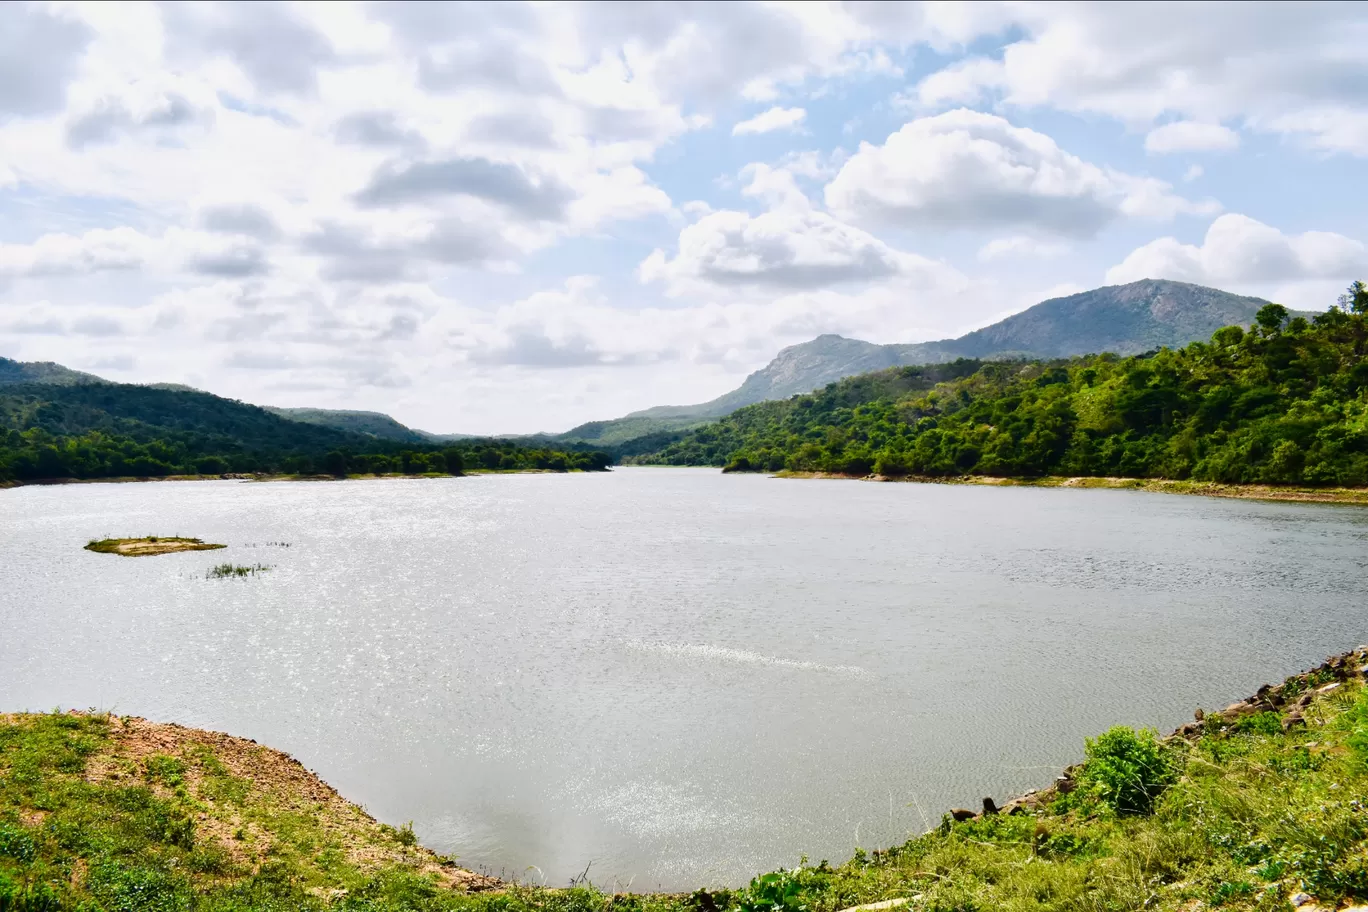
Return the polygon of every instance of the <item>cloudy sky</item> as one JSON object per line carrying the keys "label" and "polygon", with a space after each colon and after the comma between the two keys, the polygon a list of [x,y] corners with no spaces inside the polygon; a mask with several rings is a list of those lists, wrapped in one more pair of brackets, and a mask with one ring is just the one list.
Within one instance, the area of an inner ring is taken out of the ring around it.
{"label": "cloudy sky", "polygon": [[652,405],[704,401],[730,389],[784,346],[830,331],[885,343],[952,337],[1054,295],[1151,276],[1185,280],[1321,308],[1351,279],[1368,275],[1368,7],[1362,4],[723,3],[41,4],[0,3],[0,356],[59,362],[124,382],[177,381],[256,403],[384,410],[414,427],[475,433],[550,431]]}

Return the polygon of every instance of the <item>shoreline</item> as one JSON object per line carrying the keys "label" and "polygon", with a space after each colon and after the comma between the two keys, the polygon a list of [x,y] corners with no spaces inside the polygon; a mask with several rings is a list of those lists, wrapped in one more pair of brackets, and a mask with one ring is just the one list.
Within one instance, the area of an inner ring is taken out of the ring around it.
{"label": "shoreline", "polygon": [[806,472],[782,470],[769,475],[776,478],[858,481],[886,483],[910,483],[1004,487],[1028,487],[1130,490],[1158,493],[1283,502],[1351,504],[1368,506],[1368,488],[1318,488],[1292,485],[1236,484],[1182,480],[1077,476],[1045,476],[1034,478],[991,476],[919,476],[891,477],[875,475],[859,476],[825,472]]}
{"label": "shoreline", "polygon": [[365,473],[336,476],[324,474],[238,473],[173,475],[161,476],[122,476],[95,478],[64,478],[17,481],[0,481],[0,490],[24,487],[93,484],[113,484],[194,481],[213,481],[230,480],[252,482],[337,482],[355,480],[464,478],[492,475],[545,474],[586,474],[591,470],[571,469],[560,471],[549,469],[470,469],[459,475],[444,473],[423,473],[419,474],[387,473],[379,474]]}
{"label": "shoreline", "polygon": [[[985,797],[981,812],[949,807],[927,832],[867,853],[858,847],[851,860],[833,868],[827,862],[757,875],[747,887],[612,894],[578,877],[567,887],[524,884],[461,868],[454,859],[423,847],[410,827],[382,824],[287,754],[235,735],[101,712],[58,709],[50,713],[0,713],[0,771],[17,756],[4,749],[28,736],[29,756],[36,745],[52,752],[38,803],[0,782],[0,835],[29,853],[77,815],[139,790],[168,811],[171,829],[153,837],[156,857],[180,850],[187,861],[216,866],[192,890],[236,889],[267,877],[267,899],[295,898],[297,907],[322,912],[344,897],[374,895],[378,884],[405,882],[433,900],[432,911],[489,912],[491,902],[508,912],[741,912],[758,906],[778,912],[860,912],[906,906],[909,912],[951,907],[930,898],[934,890],[954,900],[970,889],[986,897],[1019,872],[1038,872],[1012,887],[1038,897],[1039,877],[1058,871],[1056,885],[1078,892],[1074,899],[1094,898],[1098,874],[1118,873],[1114,863],[1152,849],[1165,833],[1176,839],[1173,812],[1110,813],[1102,809],[1091,759],[1068,766],[1050,783],[999,804]],[[1187,789],[1185,801],[1197,800],[1225,781],[1243,827],[1260,801],[1287,800],[1292,785],[1311,775],[1325,791],[1306,792],[1299,809],[1310,816],[1298,826],[1345,825],[1358,819],[1364,777],[1339,778],[1354,751],[1364,751],[1368,646],[1358,646],[1217,711],[1196,711],[1194,720],[1157,739],[1161,751],[1185,763],[1161,788]],[[1173,868],[1162,884],[1139,872],[1146,907],[1162,912],[1195,912],[1215,906],[1251,912],[1279,896],[1306,912],[1349,911],[1341,902],[1365,897],[1357,886],[1337,886],[1326,861],[1305,869],[1269,864],[1258,870],[1267,887],[1228,887],[1255,870],[1237,856],[1229,868],[1204,872],[1200,862],[1189,859],[1189,877]],[[77,891],[100,888],[90,874],[113,863],[90,847],[42,863]],[[822,902],[765,902],[777,882]],[[14,885],[0,863],[0,898]],[[1241,760],[1254,750],[1272,750],[1257,764]],[[1289,818],[1285,810],[1270,812],[1276,825]],[[414,908],[403,904],[376,906],[377,911]],[[1358,849],[1344,845],[1345,858],[1358,858]],[[1204,840],[1208,823],[1196,820],[1197,832]],[[279,909],[275,902],[243,909]]]}
{"label": "shoreline", "polygon": [[[223,864],[258,873],[280,857],[289,857],[313,884],[305,892],[329,902],[347,895],[346,877],[331,869],[346,867],[351,877],[398,870],[420,877],[441,889],[463,894],[502,890],[510,885],[500,879],[457,866],[455,860],[418,844],[409,826],[395,827],[378,821],[361,805],[351,802],[294,757],[250,739],[219,732],[106,712],[57,709],[50,713],[0,712],[0,735],[10,726],[50,726],[77,730],[86,742],[78,778],[87,786],[117,790],[142,787],[173,806],[169,816],[185,821],[193,835],[183,841],[223,855]],[[19,820],[27,825],[41,825],[59,811],[53,807],[19,807]],[[315,823],[295,847],[282,834],[297,825],[301,814]],[[333,857],[315,869],[312,853],[325,844]]]}

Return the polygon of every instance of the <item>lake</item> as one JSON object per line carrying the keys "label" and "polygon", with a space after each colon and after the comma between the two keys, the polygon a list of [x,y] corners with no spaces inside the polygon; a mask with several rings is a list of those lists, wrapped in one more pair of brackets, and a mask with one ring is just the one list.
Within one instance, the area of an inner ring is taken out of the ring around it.
{"label": "lake", "polygon": [[[758,871],[895,844],[937,823],[943,811],[1040,787],[1081,756],[1083,738],[1118,723],[1170,728],[1368,639],[1368,509],[1108,491],[784,480],[700,470],[639,468],[592,474],[300,483],[200,482],[27,487],[0,492],[0,709],[98,708],[235,733],[287,751],[385,822],[412,822],[423,842],[473,868],[558,885],[585,871],[597,885],[642,890],[742,884]],[[230,545],[227,550],[131,559],[81,550],[90,537],[190,535]],[[245,579],[205,579],[206,568],[225,560],[274,565],[270,573]]]}

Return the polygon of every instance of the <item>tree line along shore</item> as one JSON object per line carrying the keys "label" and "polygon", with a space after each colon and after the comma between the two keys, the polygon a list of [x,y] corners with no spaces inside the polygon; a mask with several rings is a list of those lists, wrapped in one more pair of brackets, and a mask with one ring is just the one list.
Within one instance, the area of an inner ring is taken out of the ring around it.
{"label": "tree line along shore", "polygon": [[1368,286],[1355,281],[1331,308],[1308,319],[1274,303],[1260,309],[1251,328],[1227,325],[1205,342],[1128,357],[1109,354],[1042,360],[961,360],[901,367],[850,377],[808,394],[746,406],[701,427],[628,439],[606,447],[542,438],[441,439],[401,442],[293,420],[269,410],[196,391],[99,383],[13,383],[0,390],[0,483],[246,474],[257,476],[429,475],[489,471],[600,471],[614,464],[714,466],[735,472],[782,472],[882,478],[1134,479],[1326,489],[1368,488]]}

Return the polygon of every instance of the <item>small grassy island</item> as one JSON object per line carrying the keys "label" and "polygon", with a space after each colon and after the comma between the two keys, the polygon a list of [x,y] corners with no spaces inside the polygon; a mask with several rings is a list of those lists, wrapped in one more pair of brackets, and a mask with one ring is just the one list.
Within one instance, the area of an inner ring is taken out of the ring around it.
{"label": "small grassy island", "polygon": [[1326,912],[1368,899],[1368,647],[1362,647],[1221,710],[1205,713],[1167,737],[1119,726],[1087,742],[1083,759],[1044,789],[981,811],[952,810],[933,831],[883,851],[859,851],[843,865],[821,863],[760,875],[743,889],[612,896],[582,882],[563,889],[509,884],[467,870],[419,846],[411,829],[380,824],[284,754],[232,736],[104,713],[0,714],[0,910],[296,910],[536,912],[837,912],[859,906],[915,912],[1264,911]]}
{"label": "small grassy island", "polygon": [[85,550],[101,553],[110,553],[125,556],[149,556],[186,551],[198,551],[224,549],[227,545],[208,543],[196,538],[148,536],[139,538],[125,538],[92,540],[85,545]]}

